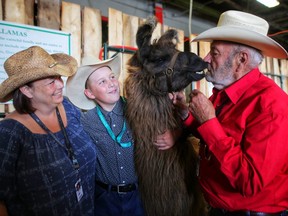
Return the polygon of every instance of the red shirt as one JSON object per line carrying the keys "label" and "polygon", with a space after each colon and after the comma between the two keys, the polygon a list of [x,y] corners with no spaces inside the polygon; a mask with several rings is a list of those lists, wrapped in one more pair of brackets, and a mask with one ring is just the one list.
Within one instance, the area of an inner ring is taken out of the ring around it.
{"label": "red shirt", "polygon": [[221,111],[216,118],[211,119],[203,124],[195,128],[195,122],[191,114],[184,124],[192,129],[196,129],[198,135],[201,140],[200,151],[200,156],[199,179],[206,199],[211,206],[215,208],[222,208],[229,211],[248,210],[264,212],[269,213],[281,211],[288,209],[288,95],[269,78],[260,73],[258,69],[255,69],[227,88],[219,92],[215,89],[210,99],[213,103],[220,95],[220,104],[224,103]]}

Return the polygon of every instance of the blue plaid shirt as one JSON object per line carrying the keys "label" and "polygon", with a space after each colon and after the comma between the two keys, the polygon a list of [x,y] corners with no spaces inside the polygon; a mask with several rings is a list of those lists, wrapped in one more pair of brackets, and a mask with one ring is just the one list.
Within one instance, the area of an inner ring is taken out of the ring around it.
{"label": "blue plaid shirt", "polygon": [[[131,141],[132,145],[126,148],[122,147],[110,137],[105,127],[102,123],[97,113],[96,108],[93,109],[88,111],[82,116],[81,121],[84,127],[84,129],[90,136],[94,142],[96,146],[97,151],[96,180],[109,184],[113,185],[135,183],[137,182],[137,178],[135,173],[133,152],[134,144],[132,138],[132,133],[126,122],[126,130],[122,137],[121,142],[127,142]],[[120,99],[115,106],[111,112],[108,112],[99,107],[107,122],[116,136],[121,132],[123,124],[124,118],[124,108],[125,102]]]}

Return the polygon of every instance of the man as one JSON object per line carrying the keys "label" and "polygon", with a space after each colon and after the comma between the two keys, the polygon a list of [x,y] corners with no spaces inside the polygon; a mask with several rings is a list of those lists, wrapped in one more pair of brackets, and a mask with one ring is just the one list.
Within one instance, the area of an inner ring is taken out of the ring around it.
{"label": "man", "polygon": [[193,40],[196,41],[211,41],[211,50],[204,59],[209,63],[206,80],[214,84],[213,93],[209,99],[198,90],[193,90],[190,96],[189,108],[183,109],[184,96],[180,94],[174,95],[173,100],[176,106],[182,106],[181,111],[185,126],[192,131],[194,135],[200,139],[199,164],[198,175],[205,197],[211,207],[210,216],[231,215],[259,215],[263,216],[272,215],[284,216],[288,207],[288,143],[287,139],[288,117],[288,95],[270,79],[261,73],[258,68],[264,55],[276,58],[288,58],[287,52],[276,42],[267,36],[269,26],[267,22],[261,18],[250,14],[238,11],[228,11],[221,14],[217,27],[213,28],[202,33]]}

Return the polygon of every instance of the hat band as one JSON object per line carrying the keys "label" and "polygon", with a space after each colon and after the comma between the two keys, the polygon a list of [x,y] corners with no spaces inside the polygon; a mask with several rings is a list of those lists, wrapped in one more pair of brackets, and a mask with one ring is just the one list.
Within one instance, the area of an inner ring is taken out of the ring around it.
{"label": "hat band", "polygon": [[47,67],[51,68],[57,65],[58,63],[59,62],[55,62]]}

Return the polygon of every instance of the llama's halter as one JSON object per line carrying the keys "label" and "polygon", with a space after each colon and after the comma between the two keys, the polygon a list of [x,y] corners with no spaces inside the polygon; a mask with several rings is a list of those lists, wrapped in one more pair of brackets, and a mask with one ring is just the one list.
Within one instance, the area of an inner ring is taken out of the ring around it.
{"label": "llama's halter", "polygon": [[171,60],[169,65],[168,66],[165,70],[158,73],[156,73],[154,77],[157,77],[166,76],[166,81],[168,89],[168,92],[172,93],[172,81],[174,69],[174,66],[177,58],[180,52],[178,50],[173,56]]}

